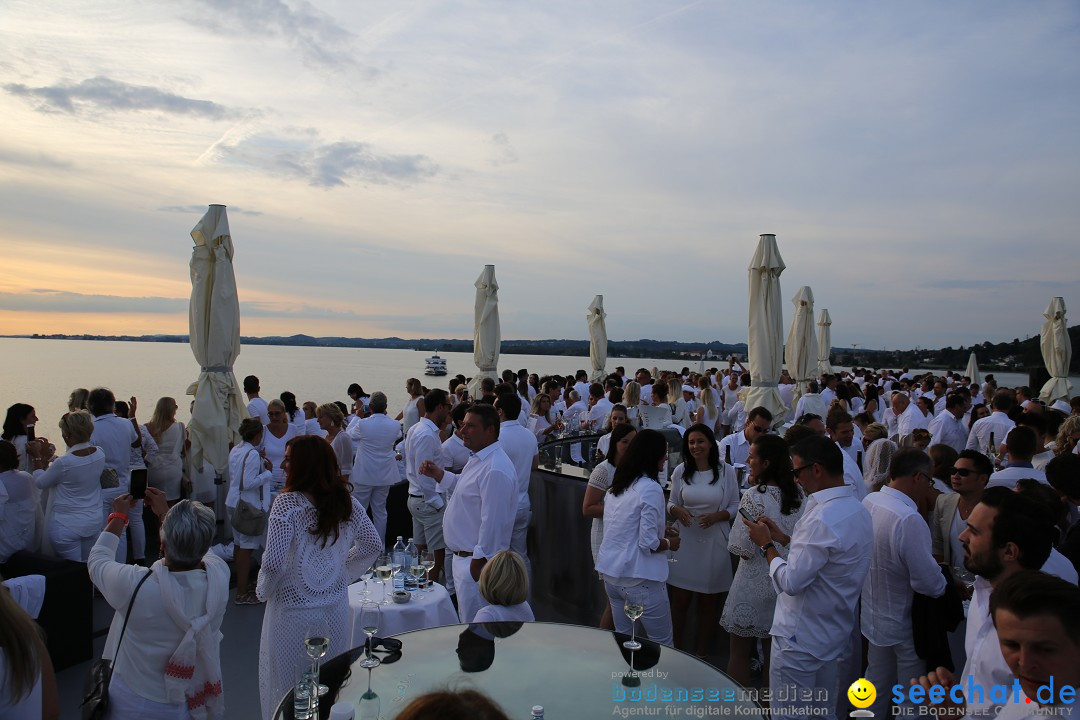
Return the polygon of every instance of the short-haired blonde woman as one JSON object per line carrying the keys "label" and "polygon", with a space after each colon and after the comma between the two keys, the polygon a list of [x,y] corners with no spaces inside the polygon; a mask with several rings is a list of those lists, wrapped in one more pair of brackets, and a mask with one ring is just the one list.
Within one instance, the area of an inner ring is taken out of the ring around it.
{"label": "short-haired blonde woman", "polygon": [[334,451],[342,478],[348,483],[351,474],[354,451],[354,445],[347,433],[343,432],[344,415],[338,406],[331,402],[318,406],[315,411],[320,429],[326,432],[325,440],[329,442]]}
{"label": "short-haired blonde woman", "polygon": [[518,622],[531,621],[535,619],[533,612],[527,601],[529,589],[529,578],[524,562],[520,555],[510,550],[505,550],[498,553],[484,565],[478,583],[478,589],[481,595],[488,604],[480,609],[473,619],[473,623],[496,622]]}
{"label": "short-haired blonde woman", "polygon": [[101,528],[101,496],[100,477],[105,466],[105,453],[89,443],[93,430],[93,421],[88,412],[81,410],[65,414],[60,420],[59,429],[69,452],[53,461],[42,457],[31,458],[35,483],[41,489],[50,489],[45,516],[46,537],[51,549],[58,557],[85,563]]}
{"label": "short-haired blonde woman", "polygon": [[162,397],[157,402],[150,421],[144,425],[158,446],[158,451],[148,466],[147,481],[148,486],[164,491],[168,503],[173,504],[181,498],[181,482],[183,474],[183,459],[187,441],[184,425],[176,421],[178,405],[173,397]]}

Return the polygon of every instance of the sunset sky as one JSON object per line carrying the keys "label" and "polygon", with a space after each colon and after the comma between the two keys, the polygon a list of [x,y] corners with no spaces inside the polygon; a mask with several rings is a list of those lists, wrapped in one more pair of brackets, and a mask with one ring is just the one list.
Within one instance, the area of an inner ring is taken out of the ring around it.
{"label": "sunset sky", "polygon": [[5,271],[0,274],[0,333],[186,333],[191,230],[210,202],[228,205],[245,334],[470,337],[474,281],[485,263],[496,264],[504,338],[586,338],[586,308],[595,294],[604,294],[610,338],[743,341],[746,337],[746,269],[759,233],[774,232],[788,268],[781,278],[785,302],[804,284],[833,318],[832,344],[898,348],[952,346],[1036,335],[1049,298],[1060,295],[1080,323],[1080,5],[1075,2],[645,2],[346,2],[342,0],[8,1],[0,4],[0,212]]}

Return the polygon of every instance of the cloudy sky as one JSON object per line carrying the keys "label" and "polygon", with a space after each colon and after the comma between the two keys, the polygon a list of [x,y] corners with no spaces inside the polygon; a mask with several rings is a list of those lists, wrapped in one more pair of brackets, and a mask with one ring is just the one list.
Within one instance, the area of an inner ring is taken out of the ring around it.
{"label": "cloudy sky", "polygon": [[787,267],[782,279],[785,301],[807,284],[832,317],[834,346],[932,347],[1036,335],[1048,299],[1060,294],[1080,321],[1080,5],[1074,2],[691,2],[554,0],[541,3],[257,0],[7,1],[0,4],[0,210],[5,272],[0,273],[0,332],[186,333],[190,231],[210,202],[228,205],[245,334],[470,337],[474,281],[485,263],[496,264],[504,338],[586,338],[585,311],[594,294],[604,294],[610,338],[744,341],[746,336],[746,269],[760,233],[775,233]]}

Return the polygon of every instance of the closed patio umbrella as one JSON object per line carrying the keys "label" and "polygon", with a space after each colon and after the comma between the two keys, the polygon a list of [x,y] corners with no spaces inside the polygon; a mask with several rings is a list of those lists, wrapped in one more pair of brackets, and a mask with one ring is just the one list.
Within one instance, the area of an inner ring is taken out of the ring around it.
{"label": "closed patio umbrella", "polygon": [[1067,380],[1071,361],[1071,342],[1067,328],[1065,303],[1062,297],[1054,297],[1046,309],[1040,335],[1040,346],[1044,362],[1051,378],[1042,388],[1039,397],[1048,405],[1060,400],[1068,403],[1070,399],[1071,383]]}
{"label": "closed patio umbrella", "polygon": [[590,378],[590,382],[602,382],[605,372],[607,357],[607,346],[608,342],[605,321],[606,315],[603,308],[603,295],[597,295],[588,308],[587,322],[590,339],[590,359],[592,371]]}
{"label": "closed patio umbrella", "polygon": [[819,316],[817,323],[818,332],[817,339],[818,346],[817,351],[817,368],[819,375],[831,374],[834,372],[830,362],[831,348],[831,317],[827,309],[822,309]]}
{"label": "closed patio umbrella", "polygon": [[751,386],[746,393],[745,406],[748,410],[758,406],[764,407],[772,413],[775,425],[780,425],[789,413],[777,388],[782,369],[782,349],[783,335],[782,302],[779,278],[786,267],[779,252],[774,234],[762,234],[748,269],[749,282],[748,295],[748,361],[751,378]]}
{"label": "closed patio umbrella", "polygon": [[794,398],[801,398],[806,391],[808,383],[814,378],[816,367],[817,346],[814,333],[813,304],[814,300],[811,288],[803,285],[792,300],[795,310],[785,344],[785,359],[789,373],[795,381]]}
{"label": "closed patio umbrella", "polygon": [[226,468],[230,442],[239,442],[238,428],[241,420],[248,416],[232,367],[240,351],[240,314],[232,260],[234,251],[225,205],[210,205],[208,210],[190,234],[195,244],[190,263],[192,289],[189,307],[189,339],[193,354],[201,369],[198,379],[187,389],[187,394],[195,396],[193,413],[188,426],[191,436],[191,455],[195,467],[202,468],[204,457],[218,470]]}
{"label": "closed patio umbrella", "polygon": [[480,397],[479,384],[484,377],[490,377],[497,380],[497,365],[500,353],[501,335],[498,308],[498,286],[495,276],[495,265],[485,265],[484,270],[474,284],[476,289],[474,316],[474,362],[478,371],[471,384],[470,393],[475,397]]}
{"label": "closed patio umbrella", "polygon": [[982,382],[977,363],[976,354],[973,350],[970,354],[964,374],[965,376],[969,377],[972,383],[977,385]]}

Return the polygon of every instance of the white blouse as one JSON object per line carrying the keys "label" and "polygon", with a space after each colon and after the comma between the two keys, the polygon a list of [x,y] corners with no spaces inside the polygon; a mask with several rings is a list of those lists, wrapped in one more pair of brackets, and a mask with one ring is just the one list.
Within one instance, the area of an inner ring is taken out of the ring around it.
{"label": "white blouse", "polygon": [[85,536],[91,536],[101,528],[102,513],[100,477],[105,465],[105,455],[101,448],[94,448],[95,452],[85,456],[79,456],[72,453],[69,447],[69,452],[55,460],[48,469],[35,471],[34,480],[38,488],[53,488],[49,503],[52,509],[51,522],[62,522],[73,531]]}

